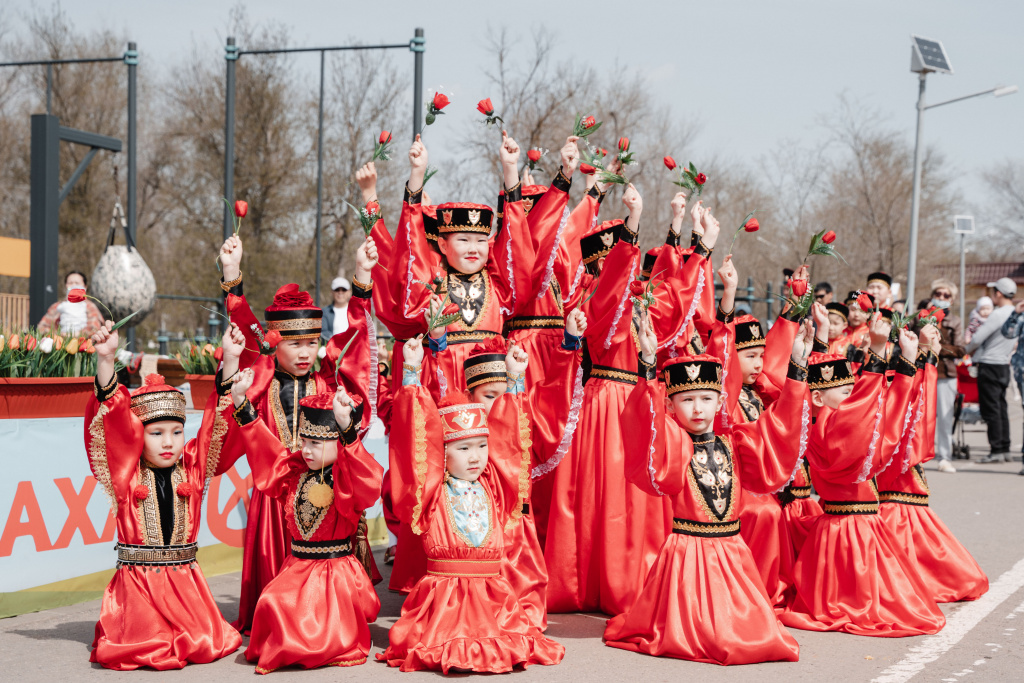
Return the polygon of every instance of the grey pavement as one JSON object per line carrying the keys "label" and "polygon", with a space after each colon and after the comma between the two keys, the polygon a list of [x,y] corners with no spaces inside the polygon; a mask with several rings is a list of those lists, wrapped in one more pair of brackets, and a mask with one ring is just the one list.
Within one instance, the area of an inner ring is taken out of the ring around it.
{"label": "grey pavement", "polygon": [[[972,553],[989,576],[993,589],[978,602],[944,606],[949,624],[938,636],[892,639],[790,630],[801,645],[800,662],[726,667],[650,657],[606,647],[600,642],[606,618],[589,614],[551,615],[548,634],[566,646],[565,660],[556,667],[535,667],[510,674],[520,681],[639,680],[649,683],[685,680],[718,681],[873,681],[900,683],[904,681],[1021,681],[1024,668],[1024,525],[1024,478],[1018,475],[1021,462],[987,465],[956,462],[957,474],[939,474],[931,463],[926,466],[932,491],[932,507]],[[241,650],[213,664],[193,665],[174,672],[109,672],[88,663],[88,651],[100,605],[99,600],[0,621],[0,660],[5,681],[73,681],[116,678],[155,681],[249,681],[253,675],[253,665],[246,662]],[[350,669],[284,670],[270,674],[270,681],[318,681],[423,680],[440,676],[433,673],[404,674],[371,659],[387,645],[387,631],[400,614],[401,598],[385,590],[386,583],[377,587],[383,604],[379,619],[371,627],[373,645],[370,663]],[[209,583],[227,620],[235,618],[240,579],[237,573],[213,577]],[[1020,402],[1011,402],[1012,436],[1018,458],[1022,439],[1022,414]],[[982,424],[968,426],[967,438],[976,457],[987,452]]]}

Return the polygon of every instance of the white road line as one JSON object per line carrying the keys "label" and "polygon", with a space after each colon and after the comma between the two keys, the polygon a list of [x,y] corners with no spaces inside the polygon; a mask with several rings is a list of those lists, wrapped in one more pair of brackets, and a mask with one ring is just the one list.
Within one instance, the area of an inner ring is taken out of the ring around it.
{"label": "white road line", "polygon": [[936,660],[948,651],[1001,604],[1024,585],[1024,560],[1021,560],[991,584],[988,592],[977,601],[965,603],[953,614],[947,618],[946,626],[939,633],[924,640],[920,645],[910,648],[910,652],[904,659],[885,670],[877,677],[871,683],[905,683],[923,670],[927,664]]}

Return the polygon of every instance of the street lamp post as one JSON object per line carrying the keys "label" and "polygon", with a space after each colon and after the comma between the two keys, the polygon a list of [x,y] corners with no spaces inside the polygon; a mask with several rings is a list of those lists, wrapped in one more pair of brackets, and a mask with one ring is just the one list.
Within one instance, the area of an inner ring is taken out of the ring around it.
{"label": "street lamp post", "polygon": [[917,105],[917,119],[914,160],[914,167],[909,245],[906,300],[911,307],[915,303],[916,268],[923,153],[922,135],[923,125],[923,115],[926,110],[976,97],[990,94],[999,97],[1017,92],[1018,86],[999,86],[975,93],[932,104],[925,104],[925,91],[926,75],[931,72],[952,74],[953,72],[943,46],[940,42],[912,35],[912,58],[911,71],[919,74],[919,95]]}

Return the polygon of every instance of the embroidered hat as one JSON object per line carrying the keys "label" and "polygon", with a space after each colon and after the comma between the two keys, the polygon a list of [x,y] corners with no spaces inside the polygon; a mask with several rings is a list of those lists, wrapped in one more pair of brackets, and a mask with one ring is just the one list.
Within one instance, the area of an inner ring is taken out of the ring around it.
{"label": "embroidered hat", "polygon": [[300,400],[300,419],[298,429],[298,436],[316,440],[328,440],[339,439],[341,431],[333,412],[333,393],[324,393],[307,396]]}
{"label": "embroidered hat", "polygon": [[465,395],[460,393],[453,393],[448,395],[439,403],[438,411],[442,424],[443,440],[445,444],[455,441],[472,437],[488,435],[486,407],[482,404],[473,402]]}
{"label": "embroidered hat", "polygon": [[186,402],[182,392],[167,384],[164,377],[155,373],[146,376],[141,387],[132,392],[130,402],[130,410],[141,420],[144,425],[163,420],[171,420],[184,423]]}
{"label": "embroidered hat", "polygon": [[549,187],[542,185],[528,185],[521,188],[523,211],[528,216],[536,201],[540,199],[547,191]]}
{"label": "embroidered hat", "polygon": [[734,318],[735,332],[735,346],[737,350],[754,347],[764,347],[766,343],[763,327],[758,319],[749,315],[742,315]]}
{"label": "embroidered hat", "polygon": [[620,232],[625,222],[621,219],[603,222],[595,227],[580,240],[583,263],[589,264],[608,254],[619,238]]}
{"label": "embroidered hat", "polygon": [[836,302],[832,302],[826,305],[826,310],[831,313],[841,316],[844,322],[848,322],[849,310],[848,306],[842,303]]}
{"label": "embroidered hat", "polygon": [[813,390],[822,390],[851,384],[855,381],[850,364],[844,356],[835,354],[812,353],[808,360],[808,389]]}
{"label": "embroidered hat", "polygon": [[480,385],[495,382],[507,382],[507,376],[505,338],[495,335],[487,340],[474,346],[464,363],[464,369],[467,390],[471,390]]}
{"label": "embroidered hat", "polygon": [[714,356],[703,354],[694,356],[682,356],[667,362],[664,366],[664,373],[668,396],[683,392],[695,390],[708,390],[722,392],[722,366],[720,361]]}
{"label": "embroidered hat", "polygon": [[874,272],[868,275],[867,280],[867,284],[869,285],[874,282],[879,282],[886,285],[887,287],[891,287],[892,283],[892,277],[886,273],[880,271]]}
{"label": "embroidered hat", "polygon": [[297,284],[292,283],[283,286],[277,290],[272,304],[264,310],[268,331],[277,331],[284,340],[319,339],[322,329],[322,311],[314,302],[308,292],[301,291]]}
{"label": "embroidered hat", "polygon": [[486,205],[460,202],[451,202],[436,206],[436,218],[438,233],[444,235],[460,232],[467,232],[478,233],[486,235],[490,235],[493,216],[493,210]]}

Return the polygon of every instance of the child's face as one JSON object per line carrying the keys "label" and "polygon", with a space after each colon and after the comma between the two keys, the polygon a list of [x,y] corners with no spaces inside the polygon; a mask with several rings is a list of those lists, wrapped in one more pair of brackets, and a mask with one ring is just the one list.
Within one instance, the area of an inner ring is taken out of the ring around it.
{"label": "child's face", "polygon": [[712,390],[692,390],[678,393],[666,399],[668,412],[674,415],[681,426],[690,433],[701,434],[712,431],[715,416],[722,404],[722,397],[720,393]]}
{"label": "child's face", "polygon": [[143,457],[147,463],[156,468],[163,468],[172,466],[177,463],[183,451],[185,442],[183,424],[173,420],[161,420],[145,425],[144,432]]}
{"label": "child's face", "polygon": [[738,358],[741,372],[744,384],[752,384],[757,380],[763,369],[763,365],[764,347],[751,347],[738,351]]}
{"label": "child's face", "polygon": [[836,339],[843,335],[847,325],[847,321],[843,319],[840,315],[833,313],[829,313],[828,317],[830,325],[828,337],[829,341]]}
{"label": "child's face", "polygon": [[868,312],[863,311],[855,302],[850,302],[850,306],[848,318],[850,328],[856,328],[866,323],[868,319]]}
{"label": "child's face", "polygon": [[839,387],[833,387],[828,389],[811,391],[811,396],[812,402],[817,408],[828,407],[836,410],[852,393],[852,385],[847,384]]}
{"label": "child's face", "polygon": [[335,439],[327,441],[310,439],[303,437],[301,450],[304,461],[310,469],[319,469],[331,467],[338,460],[338,443]]}
{"label": "child's face", "polygon": [[506,392],[507,388],[507,383],[498,381],[479,385],[470,392],[470,396],[474,402],[483,404],[488,415],[493,404],[498,398]]}
{"label": "child's face", "polygon": [[984,317],[988,317],[992,313],[993,309],[993,305],[985,305],[978,308],[979,316]]}
{"label": "child's face", "polygon": [[303,339],[301,340],[284,340],[276,348],[276,356],[279,368],[292,375],[303,376],[311,370],[318,350],[318,339]]}
{"label": "child's face", "polygon": [[471,274],[481,271],[487,263],[489,249],[488,236],[480,233],[457,232],[439,238],[439,246],[450,267],[462,273]]}
{"label": "child's face", "polygon": [[488,437],[480,436],[453,441],[445,445],[446,467],[449,474],[456,478],[467,481],[476,481],[482,474],[487,464],[488,458]]}

